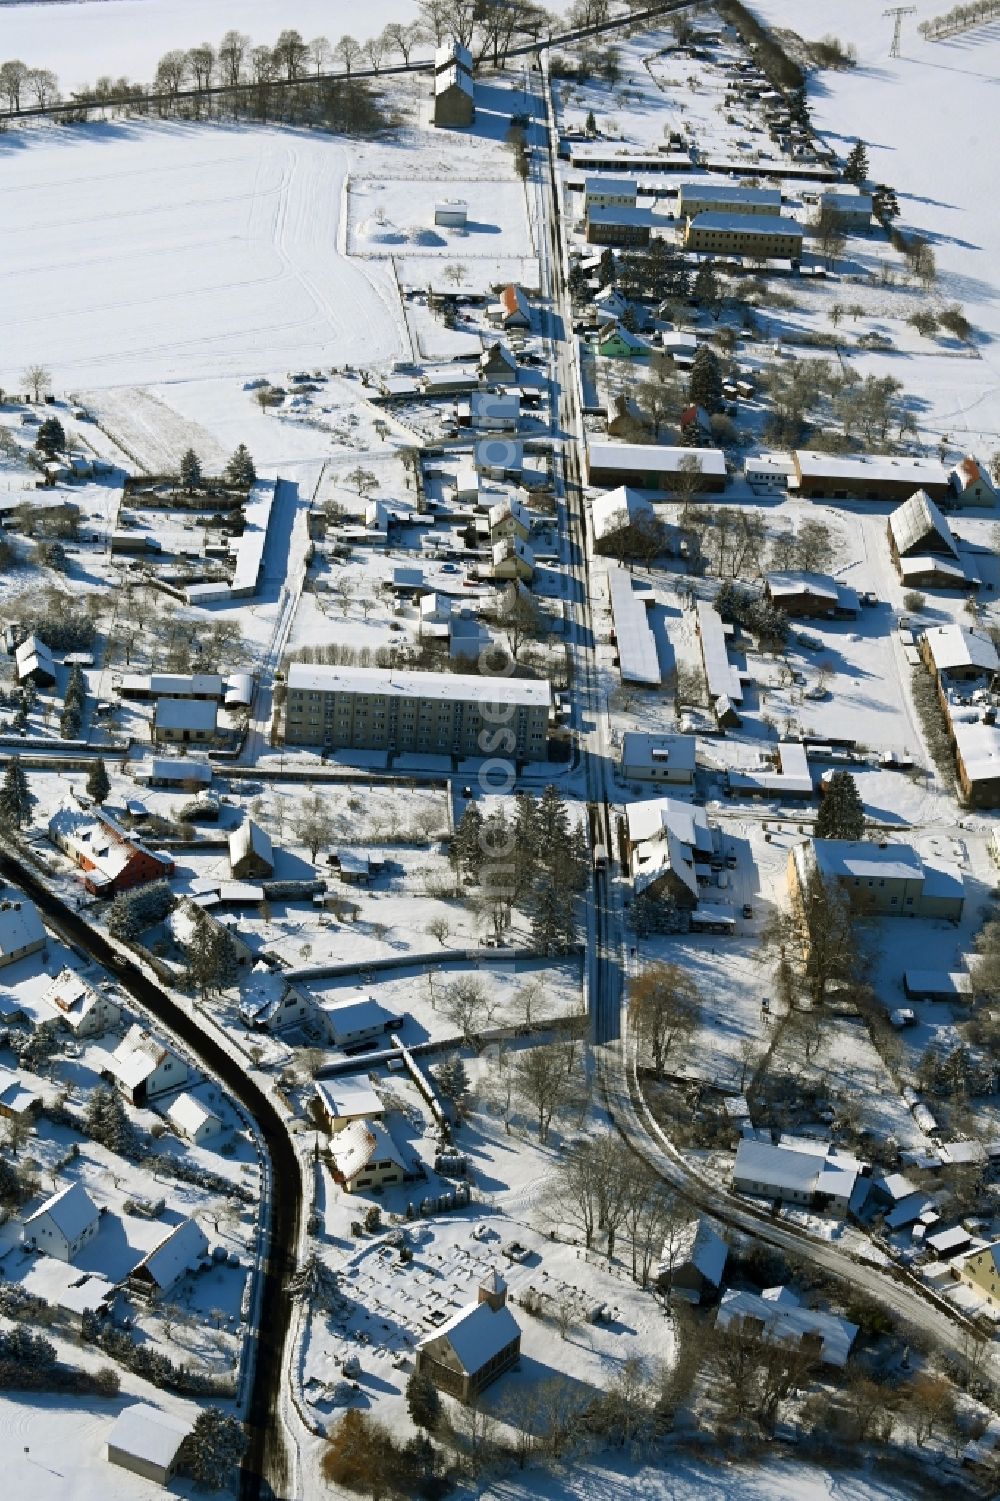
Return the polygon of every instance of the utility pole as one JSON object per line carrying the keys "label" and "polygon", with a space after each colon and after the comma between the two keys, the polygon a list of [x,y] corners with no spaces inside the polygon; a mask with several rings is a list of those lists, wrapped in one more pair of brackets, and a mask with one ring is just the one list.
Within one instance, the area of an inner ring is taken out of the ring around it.
{"label": "utility pole", "polygon": [[890,57],[900,57],[900,51],[902,16],[916,14],[916,6],[896,6],[883,11],[883,17],[894,17],[894,32],[889,54]]}

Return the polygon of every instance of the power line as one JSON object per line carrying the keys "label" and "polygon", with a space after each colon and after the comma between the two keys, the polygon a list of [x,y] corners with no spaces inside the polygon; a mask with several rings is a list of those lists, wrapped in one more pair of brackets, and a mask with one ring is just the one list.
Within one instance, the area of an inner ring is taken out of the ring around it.
{"label": "power line", "polygon": [[916,14],[916,6],[896,6],[883,11],[883,17],[894,17],[894,32],[889,54],[890,57],[899,57],[902,26],[902,18],[906,15]]}

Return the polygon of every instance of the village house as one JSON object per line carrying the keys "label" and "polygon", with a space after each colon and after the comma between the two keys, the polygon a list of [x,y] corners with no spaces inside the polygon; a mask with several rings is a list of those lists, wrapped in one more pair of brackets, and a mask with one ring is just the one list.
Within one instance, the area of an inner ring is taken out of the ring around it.
{"label": "village house", "polygon": [[170,1292],[182,1277],[197,1270],[207,1257],[209,1248],[207,1237],[194,1219],[189,1218],[172,1227],[154,1249],[133,1269],[128,1278],[128,1290],[136,1296],[153,1301]]}
{"label": "village house", "polygon": [[588,176],[584,181],[585,214],[594,208],[612,207],[617,208],[635,207],[637,198],[638,187],[635,178],[620,177]]}
{"label": "village house", "polygon": [[137,1023],[130,1028],[122,1042],[107,1059],[106,1067],[122,1094],[137,1106],[143,1106],[158,1096],[178,1090],[189,1078],[188,1064]]}
{"label": "village house", "polygon": [[710,252],[716,255],[739,255],[761,260],[775,258],[796,260],[802,255],[803,228],[795,221],[785,217],[726,212],[704,212],[686,221],[684,244],[685,250]]}
{"label": "village house", "polygon": [[152,734],[154,743],[209,743],[215,740],[217,733],[218,705],[214,700],[195,699],[161,698],[156,701]]}
{"label": "village house", "polygon": [[145,1403],[132,1403],[120,1413],[107,1437],[107,1458],[109,1462],[162,1486],[166,1486],[174,1476],[183,1443],[193,1429],[193,1422]]}
{"label": "village house", "polygon": [[39,688],[52,687],[56,681],[56,671],[51,649],[39,638],[30,634],[15,650],[15,671],[19,683],[30,682]]}
{"label": "village house", "polygon": [[109,897],[152,881],[170,878],[174,873],[174,861],[150,849],[104,811],[94,808],[87,810],[65,804],[53,814],[48,826],[49,839],[79,867],[86,890],[96,896]]}
{"label": "village house", "polygon": [[845,1214],[863,1165],[854,1157],[838,1152],[831,1143],[802,1138],[783,1138],[778,1145],[752,1137],[744,1137],[738,1144],[733,1173],[733,1188],[750,1196]]}
{"label": "village house", "polygon": [[652,504],[635,489],[622,485],[595,497],[591,505],[591,526],[595,550],[603,554],[616,554],[624,537],[634,528],[648,527],[652,531],[656,518]]}
{"label": "village house", "polygon": [[645,894],[653,898],[667,896],[680,907],[690,909],[696,907],[700,896],[698,870],[708,868],[715,854],[714,842],[704,808],[674,798],[666,797],[627,804],[625,808],[629,867],[636,896]]}
{"label": "village house", "polygon": [[958,624],[925,628],[920,640],[920,649],[926,664],[935,676],[943,707],[948,710],[952,695],[962,699],[974,689],[990,689],[1000,672],[1000,655],[990,636],[984,631]]}
{"label": "village house", "polygon": [[239,1014],[244,1024],[250,1028],[279,1033],[289,1027],[306,1025],[313,1020],[317,1026],[323,1026],[319,1010],[311,996],[290,983],[281,973],[258,963],[242,983]]}
{"label": "village house", "polygon": [[806,1353],[822,1364],[841,1369],[846,1365],[859,1329],[846,1319],[804,1308],[798,1298],[786,1285],[764,1289],[760,1295],[744,1290],[730,1290],[723,1295],[716,1317],[716,1327],[723,1330],[733,1326],[755,1332],[768,1341]]}
{"label": "village house", "polygon": [[219,674],[199,673],[180,674],[176,673],[125,673],[117,682],[118,695],[123,699],[152,701],[162,698],[169,698],[220,701],[226,692],[226,679]]}
{"label": "village house", "polygon": [[858,909],[876,915],[914,916],[960,920],[964,904],[964,882],[959,868],[923,859],[910,845],[826,839],[804,840],[789,850],[787,870],[790,896],[801,904],[807,895],[811,881],[817,874],[824,884],[835,883]]}
{"label": "village house", "polygon": [[326,1080],[315,1080],[314,1085],[316,1110],[330,1134],[338,1134],[357,1121],[378,1121],[384,1116],[384,1107],[380,1098],[366,1078],[341,1076]]}
{"label": "village house", "polygon": [[433,122],[436,127],[458,128],[470,126],[475,120],[475,93],[472,72],[472,55],[468,48],[455,41],[436,48],[435,57],[435,70],[433,82]]}
{"label": "village house", "polygon": [[81,1182],[76,1182],[57,1192],[48,1199],[24,1221],[22,1239],[26,1245],[64,1262],[71,1262],[96,1235],[100,1224],[100,1213]]}
{"label": "village house", "polygon": [[955,753],[956,768],[963,797],[971,807],[986,808],[1000,807],[1000,729],[995,722],[987,722],[983,715],[988,711],[972,710],[951,707],[948,722]]}
{"label": "village house", "polygon": [[186,894],[179,898],[176,905],[166,918],[166,926],[174,941],[185,955],[190,954],[203,931],[224,932],[228,935],[233,961],[240,968],[249,967],[253,961],[253,952],[239,934],[237,920],[231,917],[219,917],[201,905],[201,901]]}
{"label": "village house", "polygon": [[397,1014],[389,1011],[372,996],[365,999],[339,1002],[321,1007],[331,1045],[342,1050],[350,1050],[367,1047],[383,1037],[389,1029],[401,1025],[402,1018]]}
{"label": "village house", "polygon": [[42,1105],[42,1099],[29,1082],[30,1076],[26,1076],[20,1071],[15,1072],[0,1066],[0,1117],[11,1120],[28,1122],[37,1115]]}
{"label": "village house", "polygon": [[223,1129],[221,1118],[197,1095],[184,1091],[172,1100],[166,1111],[166,1117],[178,1135],[194,1145],[201,1146],[218,1135]]}
{"label": "village house", "polygon": [[520,480],[523,472],[523,444],[519,439],[491,436],[475,442],[473,448],[473,462],[480,475],[492,481]]}
{"label": "village house", "polygon": [[270,836],[253,820],[247,819],[229,834],[229,862],[232,876],[237,879],[244,879],[248,877],[271,877],[274,872],[274,857]]}
{"label": "village house", "polygon": [[950,493],[948,473],[943,465],[936,460],[877,454],[840,455],[804,450],[793,450],[793,471],[788,478],[788,493],[803,499],[867,499],[876,501],[905,500],[917,490],[923,489],[933,500],[945,499]]}
{"label": "village house", "polygon": [[479,360],[479,372],[481,378],[492,383],[516,382],[518,374],[518,363],[514,354],[501,341],[494,341],[484,351]]}
{"label": "village house", "polygon": [[[661,1288],[669,1287],[672,1296],[680,1297],[694,1305],[715,1298],[720,1291],[728,1257],[728,1244],[706,1220],[692,1222],[677,1244],[672,1247],[672,1263],[661,1264],[658,1270],[658,1281]],[[668,1248],[664,1247],[665,1258]]]}
{"label": "village house", "polygon": [[507,582],[516,581],[529,585],[536,574],[533,549],[515,536],[502,539],[493,544],[491,551],[491,575],[493,579]]}
{"label": "village house", "polygon": [[329,1151],[334,1179],[349,1193],[357,1193],[365,1189],[377,1190],[403,1182],[405,1174],[405,1164],[389,1132],[375,1120],[359,1119],[352,1122],[331,1137]]}
{"label": "village house", "polygon": [[676,488],[678,478],[693,459],[697,464],[700,477],[699,493],[718,493],[726,489],[727,477],[725,455],[718,449],[693,449],[687,447],[592,441],[588,443],[588,484],[607,489],[630,485],[640,489],[670,492]]}
{"label": "village house", "polygon": [[830,618],[855,618],[859,612],[859,602],[856,592],[829,576],[817,573],[797,571],[778,571],[765,574],[764,584],[766,596],[788,616],[795,618],[823,617]]}
{"label": "village house", "polygon": [[494,1270],[479,1285],[477,1303],[462,1309],[416,1344],[415,1369],[418,1374],[427,1376],[439,1389],[467,1404],[519,1360],[521,1332],[507,1305],[507,1292],[505,1280]]}
{"label": "village house", "polygon": [[487,391],[473,392],[470,398],[470,424],[475,429],[485,431],[517,431],[520,419],[520,393],[515,391],[499,394]]}
{"label": "village house", "polygon": [[865,231],[870,228],[873,209],[873,200],[870,194],[829,189],[821,193],[819,206],[821,212],[825,209],[836,214],[838,225],[845,232]]}
{"label": "village house", "polygon": [[697,742],[695,736],[628,731],[623,734],[620,755],[621,780],[673,784],[691,786],[694,782]]}
{"label": "village house", "polygon": [[118,1025],[122,1015],[120,1006],[107,995],[93,986],[81,975],[67,966],[63,968],[41,996],[41,1003],[50,1008],[61,1025],[78,1037],[101,1036]]}
{"label": "village house", "polygon": [[995,1241],[969,1255],[959,1262],[952,1264],[952,1274],[977,1293],[985,1297],[990,1307],[1000,1306],[1000,1242]]}
{"label": "village house", "polygon": [[532,324],[531,309],[526,295],[520,286],[509,284],[501,289],[498,305],[489,310],[488,315],[492,322],[507,329],[529,330]]}
{"label": "village house", "polygon": [[0,969],[43,950],[47,942],[47,935],[36,907],[26,896],[16,900],[0,900]]}
{"label": "village house", "polygon": [[531,533],[531,514],[519,498],[506,496],[489,507],[488,517],[489,534],[491,543],[511,538],[515,539],[523,543],[527,541]]}
{"label": "village house", "polygon": [[996,490],[989,476],[973,456],[966,456],[949,472],[949,500],[952,505],[961,506],[993,506],[996,502]]}
{"label": "village house", "polygon": [[638,335],[631,332],[622,325],[611,323],[599,330],[596,340],[597,353],[602,358],[629,359],[648,358],[652,348],[647,341]]}
{"label": "village house", "polygon": [[166,788],[180,791],[197,792],[211,784],[214,772],[208,762],[192,758],[178,757],[173,759],[155,758],[140,763],[132,774],[136,781],[154,788]]}

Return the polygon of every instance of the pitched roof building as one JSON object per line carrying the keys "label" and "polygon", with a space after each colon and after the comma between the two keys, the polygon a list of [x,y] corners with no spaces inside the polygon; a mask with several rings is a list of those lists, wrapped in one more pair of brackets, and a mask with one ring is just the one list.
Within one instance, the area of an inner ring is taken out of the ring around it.
{"label": "pitched roof building", "polygon": [[54,1194],[25,1220],[22,1234],[25,1243],[33,1244],[41,1251],[60,1260],[70,1262],[96,1236],[100,1222],[99,1211],[82,1183],[75,1182]]}
{"label": "pitched roof building", "polygon": [[161,1485],[165,1485],[173,1478],[182,1445],[192,1430],[194,1422],[144,1403],[133,1403],[120,1413],[107,1437],[107,1458],[109,1462]]}
{"label": "pitched roof building", "polygon": [[189,1218],[172,1227],[162,1240],[131,1272],[128,1279],[130,1291],[154,1299],[170,1291],[183,1276],[196,1270],[208,1253],[208,1240],[196,1221]]}
{"label": "pitched roof building", "polygon": [[415,1369],[419,1374],[428,1376],[435,1386],[463,1402],[470,1401],[519,1360],[521,1330],[506,1304],[507,1290],[503,1278],[494,1270],[480,1284],[477,1303],[460,1310],[433,1332],[419,1341],[416,1347]]}
{"label": "pitched roof building", "polygon": [[136,838],[113,818],[99,809],[84,810],[65,803],[51,817],[48,828],[49,839],[83,871],[83,884],[88,891],[98,896],[110,896],[152,881],[169,878],[174,872],[174,862]]}
{"label": "pitched roof building", "polygon": [[350,1193],[401,1183],[405,1175],[405,1164],[389,1132],[377,1121],[357,1118],[332,1136],[330,1146],[333,1176]]}
{"label": "pitched roof building", "polygon": [[47,934],[36,907],[25,895],[16,900],[0,900],[0,968],[5,967],[44,949],[47,941]]}
{"label": "pitched roof building", "polygon": [[57,1020],[76,1036],[100,1036],[117,1025],[121,1017],[121,1008],[109,997],[93,987],[83,976],[66,965],[43,993],[40,1000],[52,1009]]}
{"label": "pitched roof building", "polygon": [[158,1095],[168,1093],[178,1089],[187,1082],[189,1071],[186,1062],[136,1022],[109,1058],[106,1065],[121,1092],[136,1105],[143,1105]]}

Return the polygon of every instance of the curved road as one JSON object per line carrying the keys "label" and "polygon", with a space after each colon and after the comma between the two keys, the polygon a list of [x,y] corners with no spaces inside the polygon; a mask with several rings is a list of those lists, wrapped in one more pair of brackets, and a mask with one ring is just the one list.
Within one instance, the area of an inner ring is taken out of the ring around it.
{"label": "curved road", "polygon": [[240,1501],[291,1496],[288,1459],[278,1421],[283,1349],[291,1311],[291,1298],[285,1287],[293,1265],[302,1205],[301,1177],[296,1153],[282,1117],[267,1094],[238,1064],[233,1057],[133,961],[124,957],[107,938],[45,886],[35,871],[8,851],[0,851],[0,875],[22,887],[44,915],[49,927],[111,971],[125,990],[148,1012],[185,1043],[192,1054],[225,1085],[256,1122],[270,1159],[270,1198],[262,1281],[258,1304],[256,1361],[247,1411],[250,1444],[241,1470]]}

